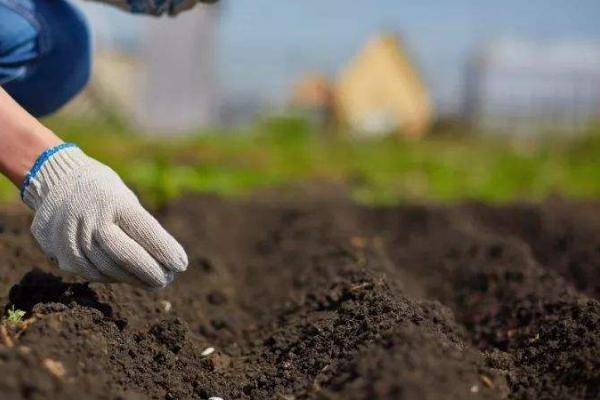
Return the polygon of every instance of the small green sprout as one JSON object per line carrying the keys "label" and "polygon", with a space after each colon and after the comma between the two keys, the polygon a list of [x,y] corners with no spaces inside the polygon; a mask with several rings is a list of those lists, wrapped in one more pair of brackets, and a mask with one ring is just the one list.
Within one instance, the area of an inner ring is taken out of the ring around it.
{"label": "small green sprout", "polygon": [[15,309],[14,304],[8,311],[7,321],[13,324],[16,324],[22,322],[24,316],[25,316],[26,312],[22,310],[18,309]]}

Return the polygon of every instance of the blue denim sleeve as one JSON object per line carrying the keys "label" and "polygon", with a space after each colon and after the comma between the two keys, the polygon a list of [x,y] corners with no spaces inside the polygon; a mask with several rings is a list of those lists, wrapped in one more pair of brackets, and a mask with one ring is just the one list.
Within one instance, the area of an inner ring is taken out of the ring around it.
{"label": "blue denim sleeve", "polygon": [[20,11],[15,5],[0,1],[0,85],[14,80],[23,78],[27,73],[27,67],[30,62],[38,57],[39,48],[38,44],[39,28],[36,23],[25,10]]}

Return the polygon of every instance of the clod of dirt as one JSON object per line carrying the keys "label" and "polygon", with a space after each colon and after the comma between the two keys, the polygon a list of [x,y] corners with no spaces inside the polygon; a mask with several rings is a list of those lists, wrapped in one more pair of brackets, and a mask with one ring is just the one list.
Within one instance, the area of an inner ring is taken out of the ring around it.
{"label": "clod of dirt", "polygon": [[27,273],[20,282],[11,288],[9,294],[9,302],[5,308],[5,312],[12,307],[31,313],[37,304],[36,313],[48,313],[66,310],[65,307],[72,306],[76,304],[85,307],[94,308],[98,310],[108,317],[112,316],[112,309],[110,305],[99,302],[97,295],[87,284],[73,283],[64,283],[62,279],[54,275],[36,269]]}

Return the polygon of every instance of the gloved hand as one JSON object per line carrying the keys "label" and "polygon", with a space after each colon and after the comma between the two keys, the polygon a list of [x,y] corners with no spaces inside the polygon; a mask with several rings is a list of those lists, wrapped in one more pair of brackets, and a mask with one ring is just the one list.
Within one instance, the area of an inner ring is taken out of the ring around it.
{"label": "gloved hand", "polygon": [[71,144],[61,144],[44,152],[38,159],[26,178],[22,188],[22,200],[36,212],[31,229],[34,237],[48,256],[56,261],[61,269],[77,274],[90,281],[103,282],[123,282],[149,288],[163,288],[173,281],[175,274],[186,270],[188,263],[187,255],[182,247],[140,204],[137,198],[112,169],[85,155],[79,148]]}
{"label": "gloved hand", "polygon": [[194,7],[198,2],[207,3],[214,3],[219,0],[172,0],[169,6],[169,12],[168,10],[169,15],[174,16],[178,15],[179,13],[190,9]]}
{"label": "gloved hand", "polygon": [[191,9],[199,3],[215,3],[219,0],[95,0],[109,4],[130,12],[138,14],[147,14],[157,16],[161,16],[166,14],[172,16],[176,16],[181,12]]}

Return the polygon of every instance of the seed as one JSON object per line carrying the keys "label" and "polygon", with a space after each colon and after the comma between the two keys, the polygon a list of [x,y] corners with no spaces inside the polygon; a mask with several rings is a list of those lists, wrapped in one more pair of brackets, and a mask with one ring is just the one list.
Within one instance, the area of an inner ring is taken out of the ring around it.
{"label": "seed", "polygon": [[492,388],[494,385],[492,380],[488,376],[482,375],[481,374],[481,379],[485,385],[489,388]]}
{"label": "seed", "polygon": [[479,392],[479,388],[478,385],[473,385],[470,389],[471,393],[477,393]]}
{"label": "seed", "polygon": [[64,366],[60,361],[56,361],[51,359],[45,359],[43,362],[44,367],[53,375],[58,378],[63,378],[66,373]]}
{"label": "seed", "polygon": [[207,400],[223,400],[223,398],[219,397],[211,397]]}
{"label": "seed", "polygon": [[213,352],[214,354],[215,349],[214,347],[209,347],[202,351],[201,356],[205,357],[210,356]]}
{"label": "seed", "polygon": [[162,306],[164,311],[168,313],[172,309],[172,305],[169,301],[165,300],[160,301],[160,302]]}

